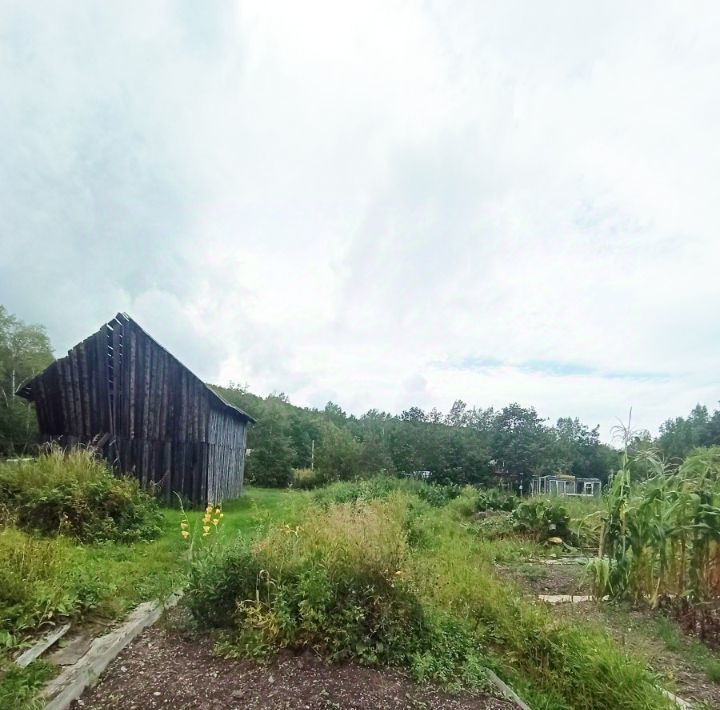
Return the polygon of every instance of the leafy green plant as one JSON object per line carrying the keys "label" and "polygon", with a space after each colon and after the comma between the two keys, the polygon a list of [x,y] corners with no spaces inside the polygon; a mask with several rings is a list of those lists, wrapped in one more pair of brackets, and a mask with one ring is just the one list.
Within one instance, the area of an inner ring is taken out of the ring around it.
{"label": "leafy green plant", "polygon": [[115,476],[105,462],[96,457],[90,449],[77,448],[67,453],[57,447],[52,447],[37,458],[26,462],[0,464],[0,507],[6,511],[5,519],[11,518],[18,527],[46,535],[63,534],[85,542],[108,540],[124,542],[154,539],[160,532],[161,513],[156,501],[142,490],[135,479]]}
{"label": "leafy green plant", "polygon": [[231,544],[223,547],[215,547],[195,559],[191,568],[185,600],[195,620],[203,627],[231,627],[235,622],[235,614],[238,600],[254,598],[258,577],[261,571],[260,564],[253,554],[250,544],[241,537]]}
{"label": "leafy green plant", "polygon": [[462,485],[451,483],[444,484],[424,484],[418,487],[417,492],[418,497],[434,507],[442,507],[460,496],[463,490]]}
{"label": "leafy green plant", "polygon": [[482,491],[477,495],[475,503],[475,511],[500,511],[511,512],[517,508],[521,501],[517,496],[500,491],[496,489],[491,489],[486,491]]}
{"label": "leafy green plant", "polygon": [[515,531],[529,536],[538,541],[543,541],[553,537],[558,537],[566,541],[571,539],[570,518],[565,508],[557,501],[538,498],[534,498],[523,502],[515,508],[511,516],[511,520]]}
{"label": "leafy green plant", "polygon": [[0,531],[0,567],[3,571],[3,582],[0,586],[0,627],[15,633],[61,617],[74,616],[95,607],[103,596],[112,592],[107,583],[98,579],[91,568],[84,564],[85,551],[76,547],[68,540],[37,539],[12,529]]}
{"label": "leafy green plant", "polygon": [[[33,710],[39,710],[46,705],[35,697],[40,688],[54,676],[55,670],[50,664],[44,661],[35,661],[27,667],[20,669],[9,658],[5,664],[0,664],[0,707],[5,708]],[[7,665],[6,669],[2,669],[2,665]]]}

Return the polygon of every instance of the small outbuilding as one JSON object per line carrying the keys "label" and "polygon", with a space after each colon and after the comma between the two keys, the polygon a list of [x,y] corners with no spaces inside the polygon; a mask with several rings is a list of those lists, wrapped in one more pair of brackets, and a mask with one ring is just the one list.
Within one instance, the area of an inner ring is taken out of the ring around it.
{"label": "small outbuilding", "polygon": [[227,402],[161,346],[126,314],[121,313],[21,387],[15,394],[34,403],[43,441],[56,441],[66,448],[83,443],[96,446],[116,469],[136,477],[143,485],[159,485],[168,501],[175,492],[196,504],[215,503],[238,496],[242,491],[248,423],[255,421],[250,415]]}
{"label": "small outbuilding", "polygon": [[540,495],[575,496],[600,496],[602,488],[602,483],[600,479],[592,477],[579,477],[562,474],[534,477],[531,482],[531,495],[535,496]]}

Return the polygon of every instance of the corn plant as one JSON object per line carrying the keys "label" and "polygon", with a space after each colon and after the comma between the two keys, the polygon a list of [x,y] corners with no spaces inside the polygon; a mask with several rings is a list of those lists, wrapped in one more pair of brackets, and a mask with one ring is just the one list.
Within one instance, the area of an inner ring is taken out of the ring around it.
{"label": "corn plant", "polygon": [[654,474],[640,485],[632,483],[627,450],[622,457],[620,470],[615,474],[607,496],[607,511],[605,515],[597,559],[591,561],[589,568],[597,596],[631,597],[636,600],[645,599],[655,607],[662,597],[670,595],[701,601],[717,598],[720,594],[720,448],[694,451],[680,466],[671,467],[651,452],[645,454],[648,469]]}

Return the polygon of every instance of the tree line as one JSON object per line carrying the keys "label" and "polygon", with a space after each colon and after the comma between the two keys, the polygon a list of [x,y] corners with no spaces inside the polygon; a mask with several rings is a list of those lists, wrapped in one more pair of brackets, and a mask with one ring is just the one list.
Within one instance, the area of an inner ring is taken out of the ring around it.
{"label": "tree line", "polygon": [[312,468],[318,482],[352,478],[373,473],[414,474],[426,471],[431,481],[482,484],[502,481],[513,487],[523,485],[526,491],[531,477],[561,472],[606,480],[617,461],[617,451],[599,441],[598,427],[591,429],[576,418],[562,418],[552,425],[539,416],[534,408],[513,403],[501,409],[471,407],[458,399],[446,415],[435,409],[427,412],[415,406],[397,415],[373,409],[358,417],[344,412],[338,404],[329,401],[322,410],[293,406],[283,393],[262,398],[237,385],[215,388],[227,400],[252,414],[259,421],[249,432],[247,473],[250,479],[261,485],[286,486],[293,480],[293,470]]}
{"label": "tree line", "polygon": [[[382,472],[394,474],[428,472],[431,480],[476,484],[504,482],[511,486],[528,486],[531,476],[562,473],[599,478],[605,482],[618,465],[618,451],[600,441],[598,427],[591,428],[571,416],[551,423],[540,417],[534,408],[512,403],[500,409],[472,407],[458,399],[447,413],[413,407],[397,415],[373,409],[358,417],[347,413],[333,401],[321,409],[294,406],[283,393],[260,397],[238,385],[214,388],[230,402],[249,412],[258,422],[249,432],[248,476],[260,485],[285,486],[292,482],[295,470],[312,469],[317,482],[351,478]],[[49,338],[43,326],[25,323],[0,304],[0,457],[34,452],[38,439],[36,419],[31,404],[13,395],[19,384],[43,370],[54,358]],[[666,420],[656,438],[645,432],[634,435],[629,446],[638,459],[633,465],[633,475],[640,478],[650,475],[650,470],[642,466],[643,453],[651,449],[669,460],[682,460],[696,447],[720,445],[720,409],[710,413],[706,406],[697,405],[688,416]]]}

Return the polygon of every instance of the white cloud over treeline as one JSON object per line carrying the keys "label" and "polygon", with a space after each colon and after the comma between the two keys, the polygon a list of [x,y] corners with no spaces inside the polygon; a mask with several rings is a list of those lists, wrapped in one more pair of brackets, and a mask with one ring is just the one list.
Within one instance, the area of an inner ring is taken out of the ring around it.
{"label": "white cloud over treeline", "polygon": [[372,407],[396,411],[415,405],[447,409],[456,397],[484,407],[518,401],[549,417],[576,415],[607,433],[632,404],[637,425],[656,428],[665,418],[685,413],[698,401],[712,405],[720,398],[719,361],[720,260],[719,9],[715,3],[471,2],[23,2],[0,2],[0,301],[22,318],[47,324],[57,350],[63,351],[124,309],[206,380],[247,382],[256,392],[284,391],[298,404],[321,405],[330,397],[357,414]]}

